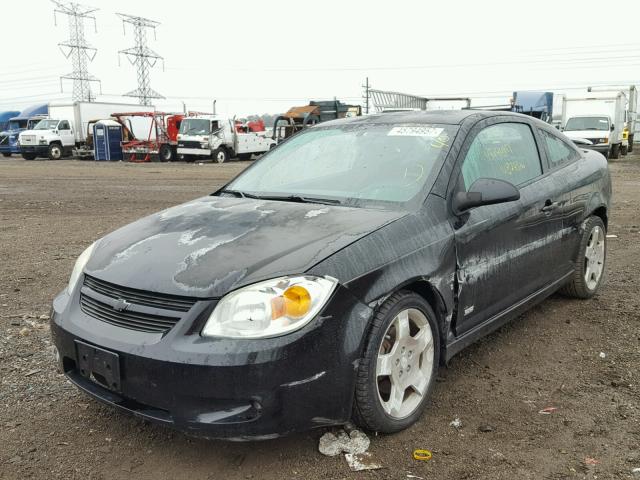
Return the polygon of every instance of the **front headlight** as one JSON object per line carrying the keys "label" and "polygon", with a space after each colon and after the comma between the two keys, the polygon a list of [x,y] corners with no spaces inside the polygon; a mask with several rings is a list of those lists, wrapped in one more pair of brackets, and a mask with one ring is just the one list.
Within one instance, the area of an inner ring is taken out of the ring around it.
{"label": "front headlight", "polygon": [[210,316],[202,331],[202,336],[211,337],[246,338],[265,338],[283,335],[299,329],[311,321],[326,303],[338,282],[336,279],[329,277],[298,276],[294,277],[282,277],[241,288],[223,297],[219,302]]}
{"label": "front headlight", "polygon": [[72,271],[67,288],[67,293],[71,295],[88,261],[92,254],[96,244],[96,241],[81,253],[76,262]]}

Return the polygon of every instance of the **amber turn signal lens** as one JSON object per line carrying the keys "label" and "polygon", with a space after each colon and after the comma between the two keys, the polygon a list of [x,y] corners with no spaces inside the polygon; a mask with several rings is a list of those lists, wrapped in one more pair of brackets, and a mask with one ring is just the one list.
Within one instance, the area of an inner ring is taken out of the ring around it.
{"label": "amber turn signal lens", "polygon": [[311,297],[308,291],[303,286],[295,285],[286,289],[281,296],[271,299],[272,315],[272,319],[274,320],[283,316],[294,318],[298,318],[302,317],[309,312],[311,305]]}

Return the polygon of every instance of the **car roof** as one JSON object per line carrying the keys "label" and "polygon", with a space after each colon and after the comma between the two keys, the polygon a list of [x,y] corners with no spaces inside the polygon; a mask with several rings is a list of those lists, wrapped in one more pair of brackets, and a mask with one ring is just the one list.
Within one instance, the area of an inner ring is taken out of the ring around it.
{"label": "car roof", "polygon": [[347,124],[404,124],[408,123],[427,124],[444,124],[459,125],[469,118],[481,119],[495,117],[512,116],[518,118],[525,118],[531,120],[532,117],[516,113],[505,111],[473,110],[435,110],[431,111],[413,111],[391,112],[360,116],[328,121],[321,124],[325,126]]}

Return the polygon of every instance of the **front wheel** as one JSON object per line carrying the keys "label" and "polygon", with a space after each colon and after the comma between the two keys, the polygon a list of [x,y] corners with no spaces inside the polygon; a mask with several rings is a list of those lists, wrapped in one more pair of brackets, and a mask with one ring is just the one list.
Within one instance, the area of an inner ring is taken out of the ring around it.
{"label": "front wheel", "polygon": [[7,152],[2,152],[2,155],[5,157],[11,157],[11,153]]}
{"label": "front wheel", "polygon": [[436,375],[439,363],[439,337],[435,314],[429,305],[421,296],[409,291],[400,291],[389,298],[375,314],[364,355],[359,365],[357,375],[354,408],[354,421],[363,428],[376,432],[391,433],[405,429],[418,420],[424,409]]}
{"label": "front wheel", "polygon": [[48,158],[52,160],[58,160],[62,157],[63,153],[63,149],[61,145],[57,144],[51,144],[48,149]]}
{"label": "front wheel", "polygon": [[22,153],[22,157],[26,160],[34,160],[36,157],[36,155],[32,153]]}
{"label": "front wheel", "polygon": [[216,163],[223,163],[228,161],[229,160],[229,156],[228,151],[224,148],[220,147],[215,150],[214,151],[212,155],[213,159]]}
{"label": "front wheel", "polygon": [[162,144],[159,150],[159,158],[161,162],[171,162],[174,160],[175,156],[174,150],[172,146],[168,144]]}
{"label": "front wheel", "polygon": [[606,229],[602,220],[596,216],[591,216],[585,221],[579,252],[578,258],[574,265],[574,272],[569,282],[561,289],[561,293],[571,297],[584,299],[591,298],[598,290],[603,280],[606,258]]}
{"label": "front wheel", "polygon": [[613,146],[612,144],[611,152],[609,158],[613,159],[617,159],[619,158],[620,150],[620,144],[614,144]]}
{"label": "front wheel", "polygon": [[622,156],[626,156],[628,152],[628,147],[626,146],[621,146],[620,149],[620,153]]}

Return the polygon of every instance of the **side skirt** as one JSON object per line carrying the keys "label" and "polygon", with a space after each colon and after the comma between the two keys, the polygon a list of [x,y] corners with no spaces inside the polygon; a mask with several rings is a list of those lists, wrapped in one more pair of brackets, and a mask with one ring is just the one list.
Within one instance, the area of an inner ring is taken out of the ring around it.
{"label": "side skirt", "polygon": [[445,361],[447,362],[456,354],[471,344],[483,337],[496,330],[511,320],[521,315],[535,305],[541,302],[560,288],[570,277],[572,273],[570,272],[559,279],[547,286],[537,291],[505,310],[488,319],[463,335],[450,342],[446,347]]}

